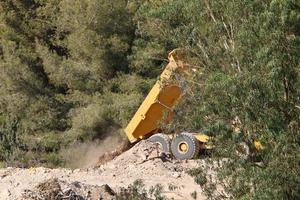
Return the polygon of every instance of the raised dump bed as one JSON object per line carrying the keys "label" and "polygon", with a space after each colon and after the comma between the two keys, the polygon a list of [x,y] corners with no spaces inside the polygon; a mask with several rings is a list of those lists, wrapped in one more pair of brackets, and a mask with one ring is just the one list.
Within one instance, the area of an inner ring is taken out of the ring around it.
{"label": "raised dump bed", "polygon": [[172,76],[175,71],[180,70],[184,68],[183,64],[178,57],[179,55],[174,51],[169,54],[169,62],[168,64],[162,73],[159,80],[155,84],[139,108],[125,129],[125,132],[130,142],[135,142],[144,138],[151,136],[158,128],[159,123],[164,119],[165,113],[169,116],[165,119],[168,121],[171,119],[173,114],[172,109],[176,104],[180,98],[182,93],[182,89],[175,83],[170,84],[169,82]]}

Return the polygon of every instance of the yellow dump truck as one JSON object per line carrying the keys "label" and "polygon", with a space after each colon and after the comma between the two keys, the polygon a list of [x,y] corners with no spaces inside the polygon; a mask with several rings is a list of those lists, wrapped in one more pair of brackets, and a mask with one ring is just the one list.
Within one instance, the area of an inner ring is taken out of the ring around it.
{"label": "yellow dump truck", "polygon": [[185,132],[181,133],[169,134],[159,133],[159,125],[163,120],[167,122],[171,120],[173,115],[173,109],[181,98],[183,91],[178,81],[171,79],[176,74],[181,74],[189,67],[182,61],[182,53],[178,50],[174,50],[168,55],[169,62],[160,76],[160,79],[155,84],[129,123],[125,129],[125,132],[130,142],[133,143],[143,139],[147,139],[153,142],[160,144],[165,152],[170,152],[176,159],[190,159],[196,156],[201,148],[204,148],[209,139],[207,135],[196,133],[191,133]]}

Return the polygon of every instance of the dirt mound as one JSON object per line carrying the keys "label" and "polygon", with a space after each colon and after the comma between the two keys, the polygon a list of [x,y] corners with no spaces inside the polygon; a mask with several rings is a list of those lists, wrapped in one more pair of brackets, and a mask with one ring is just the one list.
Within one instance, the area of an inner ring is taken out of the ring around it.
{"label": "dirt mound", "polygon": [[22,195],[21,200],[37,200],[41,199],[52,200],[91,200],[95,199],[108,200],[115,200],[116,196],[115,192],[107,185],[105,184],[101,186],[96,186],[84,184],[79,182],[74,182],[68,185],[65,181],[61,181],[56,178],[54,179],[50,179],[43,182],[37,185],[34,189],[30,190],[25,190]]}
{"label": "dirt mound", "polygon": [[[35,195],[43,196],[43,195],[68,197],[77,195],[78,198],[88,198],[88,194],[93,196],[88,199],[100,199],[99,194],[104,194],[101,190],[108,191],[106,186],[102,186],[106,184],[114,190],[105,194],[111,195],[120,192],[121,188],[126,188],[138,180],[143,183],[145,190],[149,191],[159,185],[162,195],[176,200],[183,199],[193,199],[190,194],[197,192],[197,200],[205,199],[200,186],[194,182],[194,178],[188,175],[187,171],[202,165],[207,165],[206,160],[193,160],[183,161],[173,160],[160,149],[160,147],[148,141],[141,141],[125,152],[114,158],[110,161],[92,168],[78,169],[73,170],[60,168],[56,169],[50,169],[41,167],[37,168],[22,169],[18,168],[12,168],[0,169],[0,197],[4,200],[31,198]],[[207,171],[208,176],[212,171]]]}
{"label": "dirt mound", "polygon": [[98,159],[98,161],[96,165],[94,166],[99,166],[104,164],[112,160],[116,157],[120,155],[124,152],[131,148],[133,145],[126,139],[124,139],[114,151],[108,152],[105,153],[101,155]]}
{"label": "dirt mound", "polygon": [[24,200],[45,199],[53,200],[60,199],[61,193],[61,187],[58,181],[58,179],[50,179],[45,182],[38,184],[34,190],[33,191],[27,190],[24,192],[23,196]]}
{"label": "dirt mound", "polygon": [[[125,156],[129,156],[127,155],[129,154],[139,154],[140,158],[142,159],[141,162],[148,160],[152,160],[156,158],[160,158],[164,161],[170,160],[171,156],[167,154],[162,150],[161,146],[152,142],[145,140],[141,141],[135,145],[131,144],[127,139],[123,140],[120,144],[114,151],[108,152],[105,153],[100,156],[96,165],[94,166],[97,167],[103,165],[119,156],[122,157],[120,158],[125,157],[121,154],[127,151],[128,151]],[[133,147],[133,149],[129,149]]]}

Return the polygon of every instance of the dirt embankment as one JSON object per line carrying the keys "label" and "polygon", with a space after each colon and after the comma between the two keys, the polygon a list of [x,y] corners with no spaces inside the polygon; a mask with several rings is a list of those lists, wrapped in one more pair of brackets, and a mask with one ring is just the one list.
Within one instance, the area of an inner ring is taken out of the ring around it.
{"label": "dirt embankment", "polygon": [[116,193],[123,187],[127,187],[130,184],[139,179],[144,183],[146,190],[160,183],[163,187],[162,194],[169,198],[180,199],[192,199],[191,194],[197,192],[197,199],[205,199],[200,186],[195,183],[193,178],[185,172],[200,165],[206,164],[204,160],[199,160],[179,161],[173,160],[164,155],[157,146],[147,141],[142,141],[127,151],[116,157],[112,160],[104,164],[91,168],[70,170],[72,169],[65,169],[31,168],[27,169],[13,168],[0,169],[0,199],[6,200],[27,198],[28,199],[43,199],[41,192],[41,188],[45,190],[50,187],[49,183],[55,186],[56,196],[67,197],[71,195],[79,195],[83,199],[99,199],[100,195],[104,194],[103,189],[107,183]]}

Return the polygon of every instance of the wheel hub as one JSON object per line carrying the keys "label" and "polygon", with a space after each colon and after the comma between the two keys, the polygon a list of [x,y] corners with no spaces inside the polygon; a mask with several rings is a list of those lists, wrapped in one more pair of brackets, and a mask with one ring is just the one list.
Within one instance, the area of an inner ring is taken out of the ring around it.
{"label": "wheel hub", "polygon": [[183,153],[187,152],[188,150],[188,144],[184,142],[180,143],[178,146],[178,150]]}

